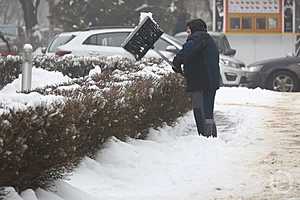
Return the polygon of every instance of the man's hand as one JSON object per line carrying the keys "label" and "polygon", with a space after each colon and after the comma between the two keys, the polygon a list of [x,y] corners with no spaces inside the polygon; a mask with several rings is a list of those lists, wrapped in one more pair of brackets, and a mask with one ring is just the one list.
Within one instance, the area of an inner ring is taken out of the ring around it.
{"label": "man's hand", "polygon": [[177,67],[173,66],[172,68],[174,72],[178,73],[183,74],[183,72],[181,68],[182,67]]}
{"label": "man's hand", "polygon": [[178,51],[180,52],[178,53],[177,54],[174,58],[172,63],[173,65],[172,69],[173,69],[174,72],[179,73],[183,75],[183,71],[181,66],[183,63],[183,58],[182,51]]}

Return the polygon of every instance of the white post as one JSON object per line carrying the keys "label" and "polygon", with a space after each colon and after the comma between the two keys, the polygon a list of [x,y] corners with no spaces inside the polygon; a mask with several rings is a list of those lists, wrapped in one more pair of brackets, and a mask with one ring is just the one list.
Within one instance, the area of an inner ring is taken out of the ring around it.
{"label": "white post", "polygon": [[22,79],[21,92],[28,92],[31,90],[32,74],[32,51],[33,49],[31,45],[29,44],[25,44],[24,47],[23,57],[22,72]]}

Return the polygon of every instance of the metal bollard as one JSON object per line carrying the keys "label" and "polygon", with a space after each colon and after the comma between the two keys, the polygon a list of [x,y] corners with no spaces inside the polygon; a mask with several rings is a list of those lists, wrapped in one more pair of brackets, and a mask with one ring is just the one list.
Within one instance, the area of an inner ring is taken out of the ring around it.
{"label": "metal bollard", "polygon": [[31,90],[32,74],[32,51],[33,49],[31,45],[29,44],[25,44],[24,47],[23,57],[22,72],[22,79],[21,92],[28,92]]}

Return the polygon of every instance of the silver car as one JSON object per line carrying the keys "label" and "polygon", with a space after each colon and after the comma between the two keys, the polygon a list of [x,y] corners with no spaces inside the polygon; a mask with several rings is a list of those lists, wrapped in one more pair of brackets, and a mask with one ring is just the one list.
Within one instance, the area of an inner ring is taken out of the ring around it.
{"label": "silver car", "polygon": [[[245,63],[239,60],[234,58],[236,51],[232,49],[227,38],[224,33],[209,32],[209,33],[217,44],[220,54],[220,66],[221,80],[223,85],[226,86],[239,86],[244,73],[243,69],[245,68]],[[183,32],[176,34],[175,37],[176,38],[182,42],[182,43],[186,41],[187,37],[187,33],[186,32]]]}

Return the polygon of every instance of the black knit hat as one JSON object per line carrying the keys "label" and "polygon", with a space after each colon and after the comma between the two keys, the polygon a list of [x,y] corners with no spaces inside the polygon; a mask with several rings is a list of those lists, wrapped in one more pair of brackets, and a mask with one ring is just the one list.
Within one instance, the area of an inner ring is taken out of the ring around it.
{"label": "black knit hat", "polygon": [[207,26],[205,22],[201,19],[195,19],[190,21],[189,21],[186,26],[190,28],[191,29],[191,33],[195,33],[193,32],[200,31],[207,32]]}

